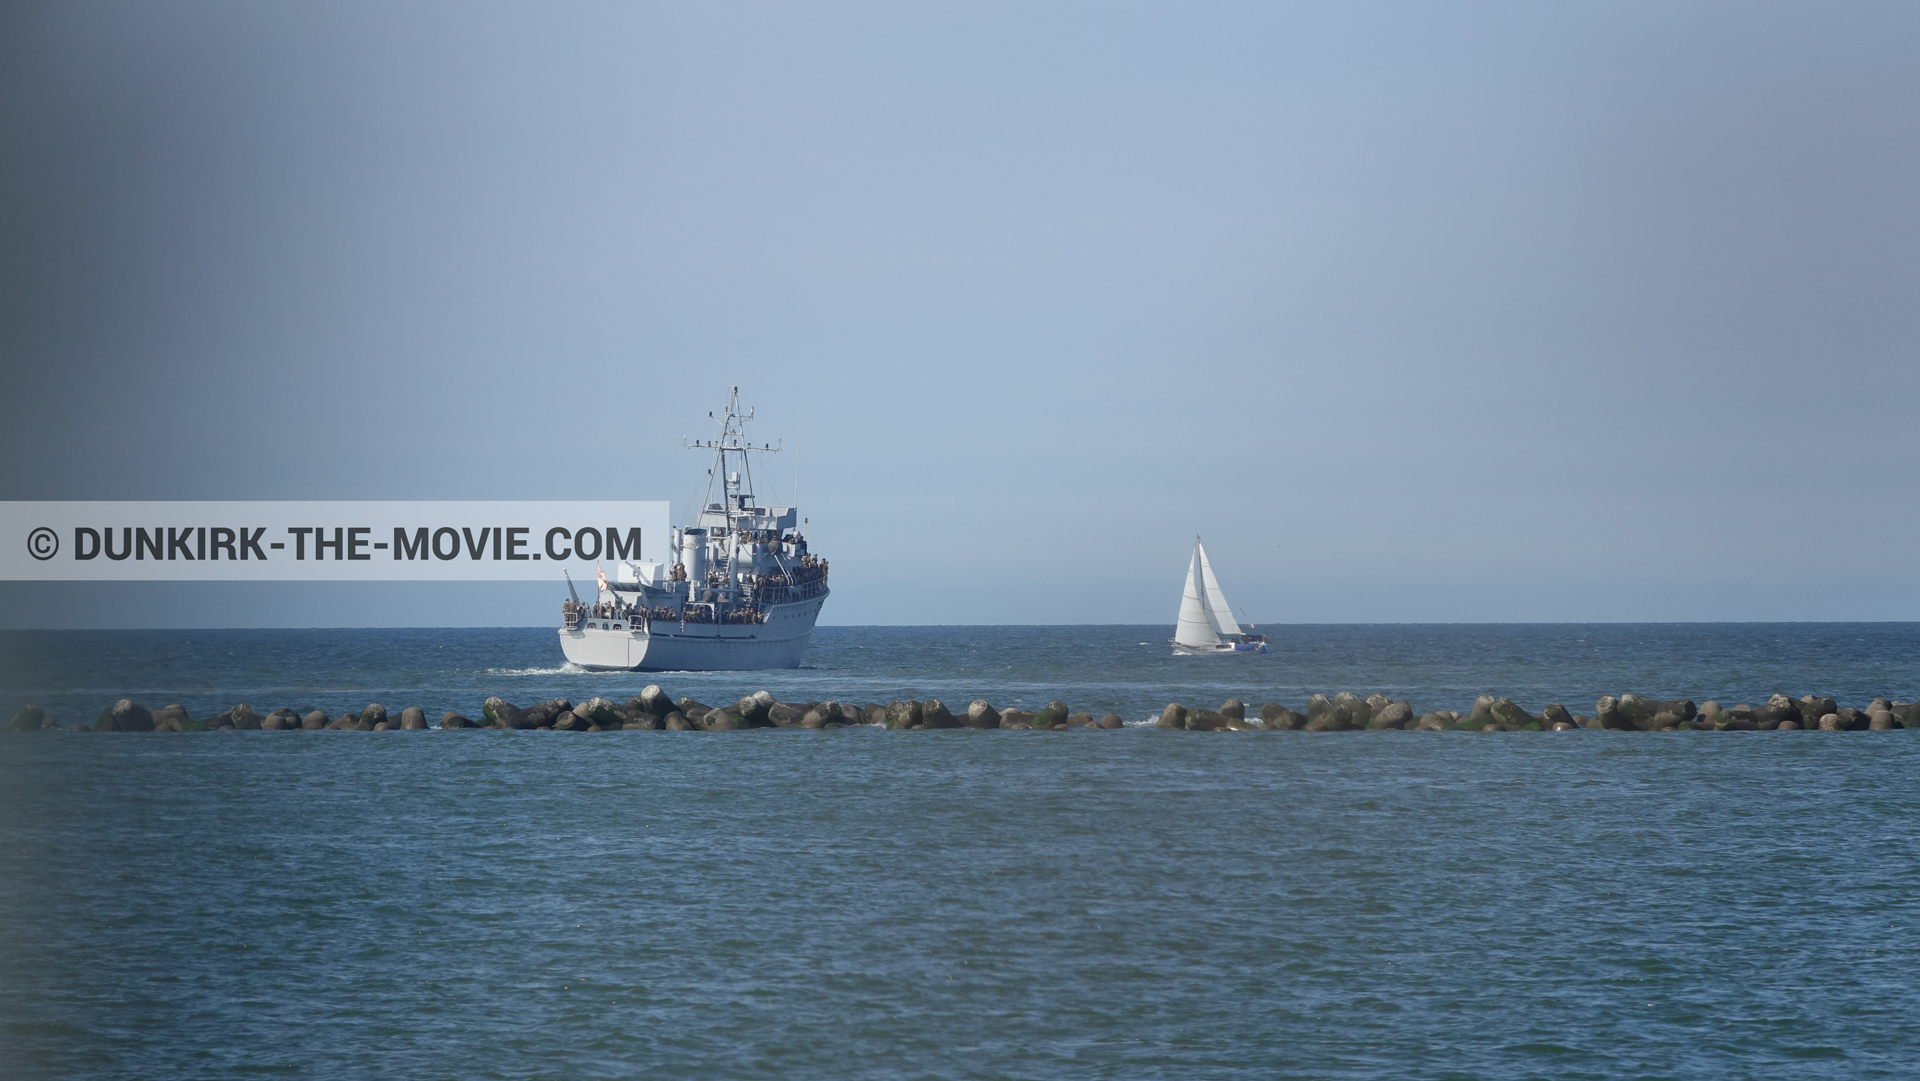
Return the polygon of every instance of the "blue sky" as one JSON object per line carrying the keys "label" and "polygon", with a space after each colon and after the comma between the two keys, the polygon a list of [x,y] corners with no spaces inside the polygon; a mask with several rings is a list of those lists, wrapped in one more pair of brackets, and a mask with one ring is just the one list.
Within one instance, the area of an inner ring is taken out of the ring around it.
{"label": "blue sky", "polygon": [[[799,446],[801,498],[816,547],[834,563],[833,623],[1172,622],[1192,535],[1204,534],[1233,600],[1260,622],[1912,619],[1920,609],[1910,408],[1920,387],[1920,143],[1920,8],[1891,4],[283,5],[11,4],[0,16],[0,355],[7,392],[0,499],[692,499],[705,464],[680,446],[736,382],[761,414],[754,434]],[[529,587],[13,586],[0,586],[5,626],[548,623],[563,591]],[[792,454],[768,470],[791,488]]]}

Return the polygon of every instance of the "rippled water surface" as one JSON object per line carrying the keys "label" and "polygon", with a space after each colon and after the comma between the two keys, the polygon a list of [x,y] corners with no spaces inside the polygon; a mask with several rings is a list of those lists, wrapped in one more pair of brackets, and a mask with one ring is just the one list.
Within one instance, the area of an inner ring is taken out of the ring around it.
{"label": "rippled water surface", "polygon": [[323,709],[335,716],[377,700],[391,711],[417,704],[433,719],[449,709],[477,717],[481,701],[494,693],[521,705],[563,695],[577,701],[599,694],[621,702],[652,682],[716,705],[762,687],[789,701],[938,697],[959,704],[984,695],[997,704],[1036,707],[1058,697],[1098,715],[1111,709],[1134,721],[1156,714],[1169,699],[1214,706],[1229,695],[1302,707],[1308,694],[1346,690],[1409,698],[1418,709],[1466,709],[1483,692],[1510,696],[1532,711],[1556,700],[1589,714],[1595,697],[1629,691],[1654,697],[1762,703],[1773,692],[1825,694],[1862,707],[1876,695],[1912,700],[1920,689],[1920,624],[1295,625],[1263,627],[1272,637],[1273,654],[1178,658],[1171,653],[1169,626],[820,628],[800,670],[750,673],[590,673],[565,665],[552,629],[258,630],[0,632],[0,711],[33,701],[62,721],[87,721],[124,695],[151,707],[177,702],[201,718],[245,700],[264,714],[274,708]]}
{"label": "rippled water surface", "polygon": [[[318,1077],[1434,1077],[1912,1077],[1919,1044],[1920,900],[1920,733],[1441,733],[893,732],[859,728],[825,732],[7,734],[0,742],[0,1077],[208,1077],[267,1071]],[[1145,628],[824,630],[813,670],[761,676],[664,678],[677,693],[766,686],[785,697],[1028,696],[1143,715],[1169,698],[1302,697],[1310,690],[1386,690],[1441,709],[1493,689],[1532,705],[1622,690],[1751,699],[1770,691],[1913,697],[1913,628],[1338,628],[1282,629],[1276,654],[1223,674],[1166,657]],[[545,632],[329,632],[7,636],[0,689],[82,720],[122,693],[204,714],[231,704],[475,708],[479,697],[630,692],[651,678],[574,674],[523,656]]]}

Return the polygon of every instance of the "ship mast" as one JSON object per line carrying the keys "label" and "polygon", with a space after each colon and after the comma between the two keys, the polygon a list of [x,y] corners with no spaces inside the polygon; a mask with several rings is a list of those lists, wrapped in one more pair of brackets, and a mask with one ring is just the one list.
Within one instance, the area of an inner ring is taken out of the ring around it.
{"label": "ship mast", "polygon": [[[731,527],[741,516],[747,516],[754,505],[750,453],[779,453],[782,446],[775,444],[763,444],[757,447],[746,440],[745,424],[755,416],[755,410],[740,411],[737,386],[732,386],[727,405],[720,416],[709,413],[721,430],[716,438],[699,441],[683,439],[683,446],[692,449],[707,449],[713,452],[714,460],[702,506],[703,513],[719,512]],[[716,481],[722,485],[723,500],[717,504],[712,498]],[[738,456],[738,469],[732,469],[730,456]]]}

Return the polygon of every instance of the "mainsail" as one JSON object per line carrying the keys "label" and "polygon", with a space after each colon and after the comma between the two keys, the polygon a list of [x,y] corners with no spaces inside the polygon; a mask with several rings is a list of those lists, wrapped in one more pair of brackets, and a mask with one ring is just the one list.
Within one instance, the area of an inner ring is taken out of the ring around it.
{"label": "mainsail", "polygon": [[[1190,647],[1217,647],[1220,643],[1219,632],[1200,583],[1202,576],[1203,554],[1197,543],[1195,552],[1191,559],[1182,599],[1174,642],[1178,645]],[[1205,577],[1211,583],[1211,571],[1205,571]]]}
{"label": "mainsail", "polygon": [[1196,539],[1196,553],[1204,584],[1206,605],[1216,636],[1235,636],[1245,633],[1235,620],[1212,569],[1203,546]]}

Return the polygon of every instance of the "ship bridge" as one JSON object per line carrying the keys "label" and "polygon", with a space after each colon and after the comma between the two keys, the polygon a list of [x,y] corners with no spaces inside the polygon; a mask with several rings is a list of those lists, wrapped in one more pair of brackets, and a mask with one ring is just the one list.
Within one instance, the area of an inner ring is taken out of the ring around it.
{"label": "ship bridge", "polygon": [[738,502],[733,507],[720,503],[712,503],[705,506],[697,516],[697,526],[708,529],[725,529],[782,534],[798,526],[798,513],[795,507],[757,507],[748,502]]}

